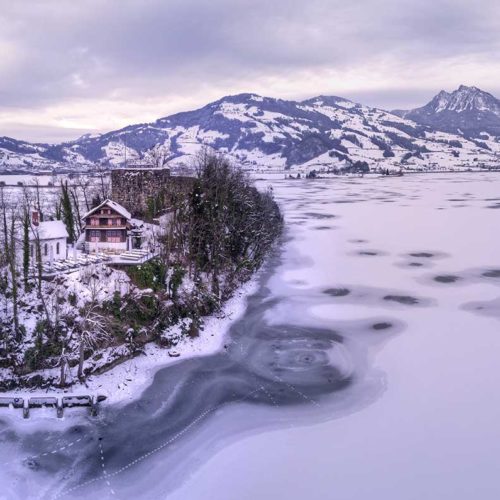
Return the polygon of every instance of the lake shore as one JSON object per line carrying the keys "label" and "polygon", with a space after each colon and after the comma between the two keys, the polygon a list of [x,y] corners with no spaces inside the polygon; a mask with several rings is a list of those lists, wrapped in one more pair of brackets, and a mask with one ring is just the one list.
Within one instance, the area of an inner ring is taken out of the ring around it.
{"label": "lake shore", "polygon": [[173,349],[163,348],[151,342],[145,345],[143,354],[133,358],[124,360],[112,368],[100,374],[94,374],[88,377],[83,383],[77,382],[68,388],[31,389],[21,388],[16,390],[0,393],[1,397],[69,396],[90,394],[107,396],[105,404],[125,404],[139,398],[142,393],[152,382],[156,373],[163,368],[193,357],[209,355],[224,349],[226,334],[233,322],[244,314],[248,297],[255,292],[258,286],[260,270],[249,281],[240,286],[220,310],[212,315],[204,317],[204,327],[199,336],[194,338],[184,337],[175,347],[175,353],[180,356],[172,357]]}

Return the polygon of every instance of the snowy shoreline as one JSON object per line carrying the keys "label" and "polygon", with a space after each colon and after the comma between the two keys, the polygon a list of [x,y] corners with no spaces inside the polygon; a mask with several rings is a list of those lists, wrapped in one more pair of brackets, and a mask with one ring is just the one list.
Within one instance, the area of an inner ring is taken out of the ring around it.
{"label": "snowy shoreline", "polygon": [[84,383],[78,382],[67,388],[35,389],[31,390],[26,388],[0,393],[0,397],[8,397],[65,396],[89,394],[94,395],[104,395],[108,399],[102,404],[125,404],[139,398],[143,392],[151,384],[156,373],[163,368],[190,358],[208,355],[218,352],[223,348],[226,335],[232,323],[240,318],[246,310],[247,300],[257,289],[260,276],[260,270],[248,281],[238,288],[233,295],[223,306],[221,310],[209,316],[204,317],[204,327],[199,336],[195,338],[184,337],[174,348],[179,357],[173,357],[168,353],[173,351],[150,342],[144,346],[144,354],[126,360],[103,373],[89,376]]}

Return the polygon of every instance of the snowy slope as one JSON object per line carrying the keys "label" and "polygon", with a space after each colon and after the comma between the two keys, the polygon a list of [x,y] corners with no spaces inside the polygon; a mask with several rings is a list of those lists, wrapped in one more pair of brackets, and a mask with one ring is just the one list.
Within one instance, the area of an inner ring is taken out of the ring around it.
{"label": "snowy slope", "polygon": [[[126,154],[128,160],[141,159],[146,151],[157,145],[165,145],[171,152],[171,161],[175,164],[188,164],[196,153],[205,146],[228,155],[236,163],[248,168],[345,167],[357,161],[366,161],[371,167],[452,168],[465,168],[477,166],[498,166],[497,155],[500,151],[499,138],[493,134],[484,134],[478,139],[458,131],[454,134],[377,109],[361,105],[339,97],[321,96],[300,102],[263,97],[252,94],[242,94],[223,98],[197,110],[175,114],[148,124],[133,125],[120,130],[98,135],[86,135],[72,142],[53,146],[28,143],[5,138],[0,139],[0,169],[10,170],[22,168],[37,170],[63,166],[77,168],[98,163],[115,167],[124,163]],[[445,106],[442,95],[437,105]],[[460,106],[465,107],[471,105],[464,101]]]}

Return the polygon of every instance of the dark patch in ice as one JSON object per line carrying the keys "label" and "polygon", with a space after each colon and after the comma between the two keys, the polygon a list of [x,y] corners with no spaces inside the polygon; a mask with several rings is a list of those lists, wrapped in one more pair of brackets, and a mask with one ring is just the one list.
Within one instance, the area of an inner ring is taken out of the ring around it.
{"label": "dark patch in ice", "polygon": [[415,252],[408,254],[412,257],[419,258],[431,258],[435,256],[435,254],[430,252]]}
{"label": "dark patch in ice", "polygon": [[387,295],[383,297],[383,300],[387,301],[396,302],[400,304],[407,305],[417,305],[421,302],[416,298],[412,296],[400,295]]}
{"label": "dark patch in ice", "polygon": [[368,243],[368,240],[364,239],[352,239],[348,241],[351,243],[359,244]]}
{"label": "dark patch in ice", "polygon": [[358,252],[357,251],[357,255],[364,256],[377,256],[381,255],[381,252],[376,251],[372,250],[362,250]]}
{"label": "dark patch in ice", "polygon": [[432,266],[431,262],[429,261],[403,261],[401,262],[397,262],[396,261],[395,266],[403,268],[410,268],[415,269],[428,268]]}
{"label": "dark patch in ice", "polygon": [[323,230],[336,229],[336,227],[334,226],[317,226],[313,229],[318,230]]}
{"label": "dark patch in ice", "polygon": [[483,278],[484,277],[491,278],[500,278],[500,269],[492,269],[482,273]]}
{"label": "dark patch in ice", "polygon": [[304,215],[310,218],[321,219],[332,219],[337,218],[337,216],[332,214],[324,213],[307,212],[309,213],[305,213]]}
{"label": "dark patch in ice", "polygon": [[385,330],[393,327],[393,324],[388,322],[377,322],[379,323],[375,323],[372,325],[372,329],[377,331],[381,330]]}
{"label": "dark patch in ice", "polygon": [[454,275],[438,275],[433,278],[436,282],[444,284],[454,283],[462,279],[458,276]]}
{"label": "dark patch in ice", "polygon": [[324,289],[323,293],[333,297],[344,297],[350,294],[351,292],[349,289],[345,288],[329,288],[325,290]]}
{"label": "dark patch in ice", "polygon": [[409,257],[410,257],[414,259],[424,259],[427,261],[434,259],[441,259],[449,256],[449,255],[443,252],[437,251],[433,251],[423,250],[421,251],[414,251],[404,256]]}
{"label": "dark patch in ice", "polygon": [[485,208],[492,209],[500,209],[500,203],[498,203],[493,205],[489,205]]}
{"label": "dark patch in ice", "polygon": [[40,465],[38,461],[32,458],[28,458],[22,461],[24,466],[32,470],[36,470],[40,468]]}
{"label": "dark patch in ice", "polygon": [[479,301],[471,302],[463,304],[461,308],[464,310],[476,313],[481,315],[494,317],[500,319],[500,299],[495,299],[490,301]]}

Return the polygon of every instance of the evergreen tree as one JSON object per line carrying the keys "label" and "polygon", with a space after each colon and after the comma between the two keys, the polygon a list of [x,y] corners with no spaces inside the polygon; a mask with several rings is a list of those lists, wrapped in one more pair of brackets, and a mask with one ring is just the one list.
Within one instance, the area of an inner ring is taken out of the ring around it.
{"label": "evergreen tree", "polygon": [[61,220],[62,218],[62,214],[61,203],[57,201],[55,203],[55,214],[56,220]]}
{"label": "evergreen tree", "polygon": [[71,200],[69,193],[67,181],[63,183],[61,180],[61,203],[62,219],[67,229],[68,233],[68,240],[70,244],[74,243],[75,239],[75,229],[73,211]]}

